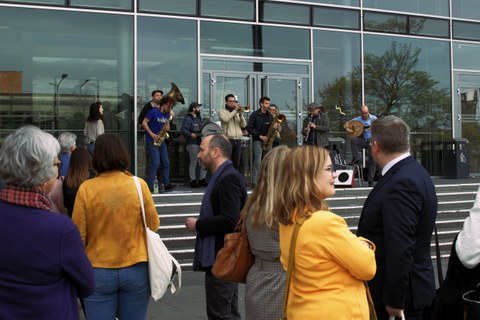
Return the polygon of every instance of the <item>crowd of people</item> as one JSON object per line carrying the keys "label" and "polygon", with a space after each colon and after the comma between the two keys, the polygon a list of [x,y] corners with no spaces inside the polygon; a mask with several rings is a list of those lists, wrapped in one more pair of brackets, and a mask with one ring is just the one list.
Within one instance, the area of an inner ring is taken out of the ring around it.
{"label": "crowd of people", "polygon": [[[336,175],[328,149],[329,120],[323,109],[312,102],[303,129],[305,145],[292,148],[268,143],[277,139],[282,126],[275,120],[279,113],[266,96],[259,100],[260,108],[251,114],[247,123],[243,109],[232,95],[226,95],[225,108],[219,115],[224,133],[201,137],[201,103],[192,102],[180,130],[187,140],[190,186],[206,186],[199,215],[185,219],[185,228],[196,236],[192,270],[204,273],[207,319],[240,319],[238,283],[217,279],[211,271],[226,234],[233,231],[240,218],[245,220],[250,249],[256,260],[247,275],[245,294],[245,314],[247,319],[370,319],[368,296],[370,291],[377,319],[386,320],[392,317],[419,320],[435,298],[435,284],[430,245],[437,212],[437,201],[434,184],[426,171],[410,154],[410,129],[402,119],[394,116],[373,117],[363,105],[358,120],[364,124],[364,131],[356,148],[368,148],[373,163],[381,168],[381,178],[366,198],[355,235],[350,231],[345,220],[329,209],[326,199],[334,195]],[[57,138],[33,126],[24,126],[5,138],[0,150],[0,175],[3,186],[0,195],[0,319],[79,319],[78,303],[82,305],[87,319],[146,319],[150,297],[147,249],[140,202],[132,174],[128,172],[130,157],[121,136],[103,132],[102,103],[93,103],[85,127],[86,148],[76,146],[76,135],[64,132]],[[156,179],[167,191],[176,187],[169,181],[169,162],[164,133],[168,132],[176,100],[155,90],[140,122],[145,130],[149,163],[145,181],[140,179],[148,228],[157,231],[160,221],[152,196]],[[456,252],[467,269],[475,267],[479,260],[472,241],[478,203],[456,243]],[[253,171],[255,184],[249,197],[240,171],[239,142],[246,130],[253,138]]]}

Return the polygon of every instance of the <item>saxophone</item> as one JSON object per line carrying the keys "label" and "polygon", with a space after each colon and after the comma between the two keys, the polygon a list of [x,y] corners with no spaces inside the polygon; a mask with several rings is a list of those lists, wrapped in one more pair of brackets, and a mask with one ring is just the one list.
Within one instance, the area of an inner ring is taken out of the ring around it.
{"label": "saxophone", "polygon": [[278,114],[273,117],[273,121],[270,125],[267,135],[267,141],[263,142],[263,144],[262,148],[264,151],[268,150],[271,146],[277,135],[277,129],[273,126],[277,123],[281,123],[286,120],[286,116],[282,114]]}
{"label": "saxophone", "polygon": [[166,128],[167,128],[167,125],[169,125],[173,118],[173,114],[174,115],[172,111],[170,111],[170,116],[168,119],[164,124],[160,130],[157,135],[159,136],[159,140],[155,142],[154,140],[153,144],[154,146],[159,147],[164,141],[164,140],[169,138],[169,135]]}

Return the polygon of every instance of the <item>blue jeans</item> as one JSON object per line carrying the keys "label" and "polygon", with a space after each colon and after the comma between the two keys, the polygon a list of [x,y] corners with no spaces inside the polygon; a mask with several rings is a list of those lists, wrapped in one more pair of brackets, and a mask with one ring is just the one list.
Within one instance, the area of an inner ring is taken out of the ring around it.
{"label": "blue jeans", "polygon": [[129,267],[113,269],[95,268],[94,270],[96,287],[94,293],[85,299],[86,318],[89,320],[95,320],[116,319],[114,318],[133,320],[145,320],[147,315],[148,306],[151,294],[150,289],[147,262],[142,262]]}
{"label": "blue jeans", "polygon": [[152,190],[153,192],[156,175],[157,170],[161,164],[163,180],[163,184],[166,186],[170,184],[169,173],[169,162],[167,145],[164,141],[159,147],[154,146],[152,141],[147,141],[146,146],[149,152],[150,159],[150,165],[147,170],[146,182],[151,192]]}

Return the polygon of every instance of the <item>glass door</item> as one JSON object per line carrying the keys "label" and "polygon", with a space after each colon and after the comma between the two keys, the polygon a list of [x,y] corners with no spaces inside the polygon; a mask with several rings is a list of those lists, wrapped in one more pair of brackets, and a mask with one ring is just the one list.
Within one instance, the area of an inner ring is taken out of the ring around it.
{"label": "glass door", "polygon": [[480,73],[455,73],[456,88],[457,88],[455,97],[453,127],[454,125],[454,137],[468,139],[468,146],[470,155],[469,160],[470,173],[476,174],[480,173],[480,103]]}

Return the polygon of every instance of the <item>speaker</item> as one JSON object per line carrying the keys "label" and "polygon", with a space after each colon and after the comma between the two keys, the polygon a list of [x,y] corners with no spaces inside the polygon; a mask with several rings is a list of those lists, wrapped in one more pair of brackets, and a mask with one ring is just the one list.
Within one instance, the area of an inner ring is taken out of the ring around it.
{"label": "speaker", "polygon": [[347,188],[346,187],[355,187],[354,171],[352,170],[336,170],[337,177],[335,179],[335,186]]}

